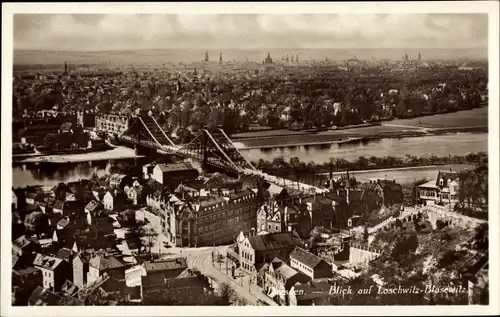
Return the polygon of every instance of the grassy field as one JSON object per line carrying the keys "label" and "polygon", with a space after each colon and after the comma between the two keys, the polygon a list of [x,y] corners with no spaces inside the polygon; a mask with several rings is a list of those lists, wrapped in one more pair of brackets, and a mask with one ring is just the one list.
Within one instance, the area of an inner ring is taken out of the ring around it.
{"label": "grassy field", "polygon": [[483,107],[481,108],[461,111],[453,113],[441,114],[416,118],[408,119],[394,120],[387,122],[388,124],[401,125],[415,126],[429,128],[444,128],[455,127],[478,126],[488,126],[488,107]]}

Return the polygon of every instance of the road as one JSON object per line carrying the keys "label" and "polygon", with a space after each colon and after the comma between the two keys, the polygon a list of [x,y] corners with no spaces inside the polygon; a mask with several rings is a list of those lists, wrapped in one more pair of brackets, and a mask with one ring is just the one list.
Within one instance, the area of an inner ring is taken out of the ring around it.
{"label": "road", "polygon": [[[226,270],[225,264],[212,263],[212,254],[214,250],[213,246],[206,248],[197,248],[183,249],[177,248],[171,252],[173,253],[182,252],[182,255],[186,257],[189,267],[199,270],[203,274],[215,281],[213,286],[216,290],[220,283],[225,283],[231,286],[240,298],[244,299],[249,305],[258,305],[259,300],[264,302],[272,306],[276,306],[277,304],[264,294],[259,287],[253,284],[249,284],[249,277],[247,276],[240,277],[236,280],[225,274]],[[215,247],[216,252],[224,255],[227,248],[227,246]],[[228,268],[227,272],[232,273]]]}

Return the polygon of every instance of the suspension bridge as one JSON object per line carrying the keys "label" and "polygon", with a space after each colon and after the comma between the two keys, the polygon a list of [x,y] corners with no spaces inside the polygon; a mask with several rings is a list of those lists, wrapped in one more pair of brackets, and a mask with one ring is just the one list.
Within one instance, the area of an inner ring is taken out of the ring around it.
{"label": "suspension bridge", "polygon": [[142,148],[154,150],[161,154],[174,155],[200,162],[205,167],[214,167],[230,173],[250,175],[255,175],[271,183],[281,187],[299,189],[300,191],[312,193],[321,193],[327,190],[307,184],[299,183],[264,173],[256,168],[241,154],[227,135],[222,129],[218,129],[211,131],[204,129],[187,144],[181,145],[176,145],[153,116],[138,116],[118,138],[123,142],[135,145],[137,151]]}

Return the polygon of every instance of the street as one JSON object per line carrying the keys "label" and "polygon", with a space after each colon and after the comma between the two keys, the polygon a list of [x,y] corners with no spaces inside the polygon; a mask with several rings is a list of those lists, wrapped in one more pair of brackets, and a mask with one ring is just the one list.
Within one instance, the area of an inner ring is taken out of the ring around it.
{"label": "street", "polygon": [[[224,256],[224,261],[217,263],[212,263],[212,253],[215,249],[211,247],[205,248],[197,252],[194,247],[181,253],[187,258],[188,266],[198,270],[205,275],[213,280],[218,285],[213,285],[216,290],[219,283],[225,283],[230,285],[239,297],[243,299],[250,305],[259,305],[258,302],[262,301],[272,306],[276,306],[277,304],[264,294],[260,288],[253,283],[249,284],[250,276],[241,276],[235,279],[230,276],[231,272],[230,268],[227,268],[228,275],[225,274],[226,270],[225,261],[225,254],[227,246],[215,247],[216,252]],[[237,276],[242,274],[236,274]]]}

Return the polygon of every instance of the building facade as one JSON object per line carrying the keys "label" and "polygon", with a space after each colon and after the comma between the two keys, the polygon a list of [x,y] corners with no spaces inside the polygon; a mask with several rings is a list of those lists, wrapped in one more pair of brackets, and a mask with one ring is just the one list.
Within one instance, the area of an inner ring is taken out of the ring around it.
{"label": "building facade", "polygon": [[129,125],[129,118],[125,116],[106,114],[99,114],[95,116],[95,127],[98,132],[112,133],[120,135],[128,129]]}
{"label": "building facade", "polygon": [[436,179],[423,184],[419,186],[419,193],[418,195],[421,201],[428,205],[431,205],[439,203],[448,204],[454,204],[458,202],[459,185],[459,181],[457,173],[445,172],[438,172]]}
{"label": "building facade", "polygon": [[244,190],[223,196],[213,196],[191,202],[187,199],[181,204],[174,202],[176,238],[177,246],[206,246],[226,244],[232,243],[240,231],[248,231],[256,227],[257,222],[258,199],[255,192],[251,190]]}

